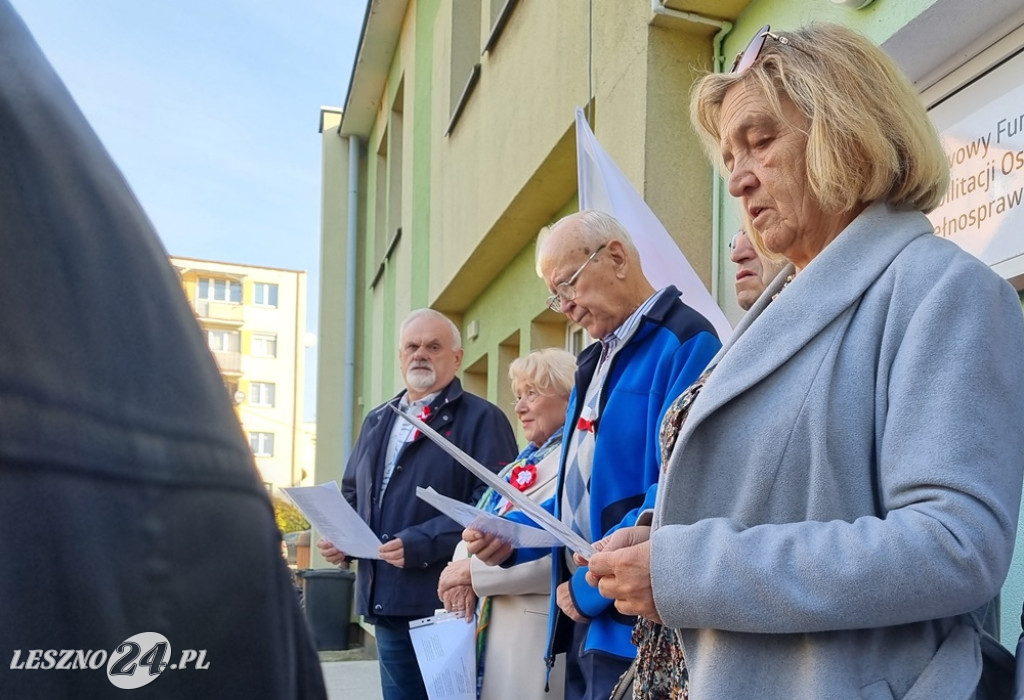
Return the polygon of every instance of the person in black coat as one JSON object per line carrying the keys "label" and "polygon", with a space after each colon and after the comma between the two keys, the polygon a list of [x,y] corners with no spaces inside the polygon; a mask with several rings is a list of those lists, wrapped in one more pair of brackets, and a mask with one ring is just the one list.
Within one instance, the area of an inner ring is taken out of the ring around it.
{"label": "person in black coat", "polygon": [[120,698],[129,687],[133,698],[326,698],[319,662],[290,582],[271,505],[217,368],[164,249],[126,183],[8,1],[0,0],[0,294],[0,514],[3,536],[0,540],[0,698]]}
{"label": "person in black coat", "polygon": [[[360,560],[357,577],[356,611],[374,624],[384,700],[427,700],[409,634],[409,621],[429,616],[441,605],[437,592],[439,578],[461,536],[463,527],[415,496],[417,487],[432,487],[439,493],[474,505],[486,486],[407,422],[397,417],[391,405],[417,416],[495,473],[517,456],[512,426],[498,407],[464,390],[455,375],[463,357],[459,330],[448,318],[430,308],[413,311],[400,326],[399,358],[406,389],[367,415],[346,467],[342,488],[344,496],[382,541],[379,560]],[[346,555],[324,539],[318,544],[328,562],[344,564]]]}

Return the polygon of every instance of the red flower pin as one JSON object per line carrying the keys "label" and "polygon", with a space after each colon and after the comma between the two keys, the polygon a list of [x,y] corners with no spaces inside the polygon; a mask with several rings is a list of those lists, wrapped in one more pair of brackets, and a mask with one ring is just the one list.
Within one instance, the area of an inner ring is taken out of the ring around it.
{"label": "red flower pin", "polygon": [[[423,408],[417,416],[419,420],[426,422],[426,421],[430,415],[430,406],[428,405],[423,407]],[[413,433],[411,435],[410,441],[416,441],[420,436],[420,432],[418,429],[414,429]]]}
{"label": "red flower pin", "polygon": [[509,481],[517,490],[524,491],[536,482],[537,476],[537,469],[533,463],[514,467],[510,474]]}
{"label": "red flower pin", "polygon": [[581,415],[576,425],[576,430],[581,431],[594,432],[594,410],[589,406],[585,406],[582,411]]}

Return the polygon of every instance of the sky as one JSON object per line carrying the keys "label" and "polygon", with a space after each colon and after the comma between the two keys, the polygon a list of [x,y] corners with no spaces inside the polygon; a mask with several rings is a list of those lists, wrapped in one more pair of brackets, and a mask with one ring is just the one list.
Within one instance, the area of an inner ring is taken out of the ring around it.
{"label": "sky", "polygon": [[[365,0],[10,0],[125,176],[170,255],[308,271],[307,331],[315,334],[318,318],[321,138],[318,132],[320,106],[343,106],[366,5]],[[305,419],[315,418],[316,346],[306,352]]]}

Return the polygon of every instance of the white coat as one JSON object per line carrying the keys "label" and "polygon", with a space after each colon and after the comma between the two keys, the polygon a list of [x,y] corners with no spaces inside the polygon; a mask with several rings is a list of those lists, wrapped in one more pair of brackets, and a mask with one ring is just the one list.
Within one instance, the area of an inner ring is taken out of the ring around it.
{"label": "white coat", "polygon": [[[487,566],[475,558],[471,559],[472,586],[478,597],[492,596],[491,616],[486,639],[484,677],[481,700],[502,700],[513,696],[521,700],[557,700],[563,697],[564,671],[564,655],[559,655],[550,675],[550,693],[545,693],[546,668],[544,659],[548,627],[551,580],[551,554],[538,559],[507,568]],[[537,464],[537,480],[524,492],[533,502],[540,503],[554,495],[561,449],[554,449]],[[465,559],[467,555],[464,542],[456,547],[453,560]]]}

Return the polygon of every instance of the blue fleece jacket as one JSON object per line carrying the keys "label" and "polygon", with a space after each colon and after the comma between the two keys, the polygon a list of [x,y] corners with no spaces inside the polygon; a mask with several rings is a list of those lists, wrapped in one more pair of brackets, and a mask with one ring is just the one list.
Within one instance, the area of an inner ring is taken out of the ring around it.
{"label": "blue fleece jacket", "polygon": [[[599,415],[595,428],[595,448],[590,490],[590,541],[597,541],[619,528],[634,525],[648,490],[657,482],[660,469],[659,431],[662,417],[673,400],[695,381],[721,345],[711,324],[703,316],[681,302],[677,289],[670,287],[655,302],[630,339],[613,358],[606,383],[601,392]],[[591,620],[583,653],[596,650],[630,659],[637,651],[630,638],[635,618],[617,613],[612,600],[605,598],[585,581],[586,567],[569,576],[563,548],[555,548],[547,658],[550,667],[556,654],[566,650],[573,622],[558,609],[553,591],[562,581],[569,580],[572,597],[578,609]],[[602,346],[595,343],[580,354],[575,386],[568,405],[562,445],[568,443],[582,409],[582,401],[596,369]],[[566,464],[563,450],[556,494],[542,505],[557,517],[561,517],[561,505]],[[518,549],[504,567],[545,556],[550,549]],[[529,523],[521,513],[514,512],[507,517]]]}

